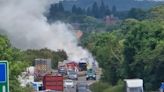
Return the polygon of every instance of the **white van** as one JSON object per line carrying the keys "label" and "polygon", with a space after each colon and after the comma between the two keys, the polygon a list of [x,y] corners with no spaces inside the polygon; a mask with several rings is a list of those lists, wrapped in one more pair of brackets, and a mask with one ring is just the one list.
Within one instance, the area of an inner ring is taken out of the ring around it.
{"label": "white van", "polygon": [[125,84],[125,92],[144,92],[143,89],[143,80],[141,79],[126,79],[124,80]]}

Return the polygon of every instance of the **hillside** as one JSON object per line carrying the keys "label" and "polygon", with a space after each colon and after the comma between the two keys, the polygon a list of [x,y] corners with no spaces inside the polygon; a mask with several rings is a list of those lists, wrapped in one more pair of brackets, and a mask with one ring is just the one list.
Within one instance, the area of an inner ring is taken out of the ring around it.
{"label": "hillside", "polygon": [[[147,9],[160,4],[163,3],[164,3],[164,2],[160,1],[162,2],[158,2],[147,0],[144,1],[138,0],[139,1],[135,0],[103,0],[110,8],[115,5],[117,8],[117,9],[121,11],[128,10],[131,8],[140,8]],[[74,4],[83,8],[86,8],[91,6],[95,1],[99,3],[102,1],[100,0],[76,0],[78,1],[74,0],[72,1],[68,0],[63,1],[64,3],[64,5],[65,9],[70,10],[72,6],[73,4],[74,6]]]}

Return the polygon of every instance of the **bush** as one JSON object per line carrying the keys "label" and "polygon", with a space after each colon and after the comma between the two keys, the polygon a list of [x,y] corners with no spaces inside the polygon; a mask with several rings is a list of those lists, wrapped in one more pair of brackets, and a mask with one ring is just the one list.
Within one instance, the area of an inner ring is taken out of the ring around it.
{"label": "bush", "polygon": [[124,92],[123,85],[121,84],[122,85],[118,85],[111,87],[107,88],[105,91],[102,92]]}
{"label": "bush", "polygon": [[124,92],[123,89],[124,91],[123,87],[123,85],[122,81],[120,82],[115,86],[111,86],[110,84],[103,82],[99,81],[101,82],[97,82],[91,85],[90,88],[92,92]]}
{"label": "bush", "polygon": [[102,92],[106,89],[110,87],[111,86],[107,83],[101,82],[97,82],[95,83],[90,86],[90,90],[93,92]]}

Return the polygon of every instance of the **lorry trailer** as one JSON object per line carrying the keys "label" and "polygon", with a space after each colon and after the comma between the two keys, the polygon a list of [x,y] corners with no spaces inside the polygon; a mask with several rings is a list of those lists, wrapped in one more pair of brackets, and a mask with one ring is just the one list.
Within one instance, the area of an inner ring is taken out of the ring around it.
{"label": "lorry trailer", "polygon": [[64,90],[63,81],[64,79],[62,75],[45,75],[43,79],[43,89],[45,90],[49,90],[62,91]]}
{"label": "lorry trailer", "polygon": [[124,87],[125,85],[125,92],[144,92],[143,87],[143,80],[141,79],[126,79],[124,80],[125,84]]}

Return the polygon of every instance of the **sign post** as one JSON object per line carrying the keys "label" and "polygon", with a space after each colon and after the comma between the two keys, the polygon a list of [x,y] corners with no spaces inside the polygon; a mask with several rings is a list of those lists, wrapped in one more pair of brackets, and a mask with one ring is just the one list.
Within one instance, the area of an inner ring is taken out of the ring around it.
{"label": "sign post", "polygon": [[9,92],[9,77],[8,66],[8,62],[6,61],[0,61],[0,92]]}

